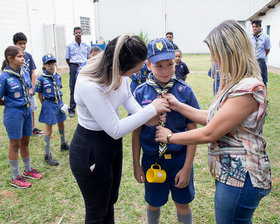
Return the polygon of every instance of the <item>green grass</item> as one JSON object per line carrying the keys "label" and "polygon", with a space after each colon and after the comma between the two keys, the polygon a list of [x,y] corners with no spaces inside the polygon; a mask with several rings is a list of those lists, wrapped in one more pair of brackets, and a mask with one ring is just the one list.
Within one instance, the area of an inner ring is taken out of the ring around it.
{"label": "green grass", "polygon": [[[29,189],[21,190],[10,187],[11,175],[7,156],[9,141],[2,122],[0,124],[0,223],[67,223],[75,223],[82,224],[84,220],[84,206],[81,194],[69,167],[68,152],[60,152],[60,144],[57,127],[54,127],[51,142],[51,151],[53,155],[61,164],[57,167],[50,167],[44,163],[44,150],[43,137],[31,137],[30,144],[30,152],[33,166],[43,174],[43,179],[38,181],[31,181],[34,185]],[[261,201],[260,205],[256,211],[253,220],[254,224],[280,223],[280,153],[280,145],[279,141],[280,131],[280,106],[279,102],[280,88],[280,76],[269,74],[268,91],[269,107],[264,132],[267,142],[267,150],[270,156],[272,167],[273,188],[271,193]],[[119,199],[115,206],[115,215],[116,223],[146,223],[146,213],[144,197],[144,185],[137,183],[133,176],[131,145],[131,135],[127,134],[123,139],[124,150],[123,171]],[[199,145],[194,162],[194,178],[196,193],[195,198],[191,204],[194,223],[215,223],[214,212],[214,181],[209,172],[207,162],[207,145]],[[212,88],[212,80],[204,73],[188,74],[187,80],[196,95],[202,109],[207,109],[213,97]],[[207,71],[210,66],[210,55],[185,55],[183,59],[192,71]],[[171,199],[167,204],[162,207],[161,223],[169,224],[177,222],[175,207]],[[67,141],[70,143],[77,124],[77,117],[65,121]],[[62,74],[64,101],[69,103],[68,74]],[[120,108],[121,117],[126,116],[127,112]],[[0,115],[2,120],[4,107],[0,107]],[[37,122],[37,127],[43,129],[44,125]],[[40,112],[36,111],[36,121]],[[20,170],[23,170],[22,162],[20,162]]]}

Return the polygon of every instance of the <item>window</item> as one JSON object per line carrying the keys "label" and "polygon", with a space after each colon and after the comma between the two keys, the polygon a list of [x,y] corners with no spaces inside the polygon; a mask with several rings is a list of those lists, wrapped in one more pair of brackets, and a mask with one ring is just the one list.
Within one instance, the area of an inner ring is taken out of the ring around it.
{"label": "window", "polygon": [[267,35],[270,36],[270,27],[271,29],[270,25],[267,25]]}
{"label": "window", "polygon": [[83,35],[91,35],[91,29],[90,18],[88,17],[80,17],[80,25],[82,29],[83,33]]}
{"label": "window", "polygon": [[243,26],[244,29],[246,22],[247,21],[241,20],[236,21],[242,26]]}

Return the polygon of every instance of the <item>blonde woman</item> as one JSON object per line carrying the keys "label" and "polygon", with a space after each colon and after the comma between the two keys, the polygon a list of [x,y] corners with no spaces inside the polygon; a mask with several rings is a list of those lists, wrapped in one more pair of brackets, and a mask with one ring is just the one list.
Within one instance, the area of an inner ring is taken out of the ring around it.
{"label": "blonde woman", "polygon": [[[130,36],[124,35],[112,40],[106,47],[105,51],[89,60],[86,66],[81,70],[77,79],[75,90],[75,101],[77,105],[78,119],[78,126],[73,137],[70,147],[70,163],[71,169],[76,179],[85,201],[86,213],[85,223],[114,223],[114,204],[117,200],[122,168],[122,136],[132,131],[160,113],[170,111],[167,107],[169,106],[166,99],[155,99],[152,104],[143,108],[139,105],[130,92],[129,81],[128,77],[140,70],[147,56],[147,50],[144,42],[140,40],[138,36]],[[132,115],[119,120],[118,111],[121,105]]]}
{"label": "blonde woman", "polygon": [[174,96],[167,94],[165,98],[169,101],[170,108],[177,111],[195,122],[206,126],[186,132],[173,134],[166,128],[158,127],[156,137],[156,141],[172,144],[191,145],[209,143],[208,154],[209,169],[216,182],[215,203],[215,209],[216,223],[220,224],[235,223],[250,223],[254,212],[262,198],[270,192],[271,188],[271,172],[269,159],[265,149],[266,143],[262,133],[265,115],[266,101],[266,90],[261,78],[259,67],[254,57],[250,40],[243,28],[236,21],[225,21],[211,31],[205,41],[209,48],[214,66],[217,62],[221,74],[225,74],[225,83],[221,86],[219,91],[208,111],[206,110],[199,110],[178,102]]}

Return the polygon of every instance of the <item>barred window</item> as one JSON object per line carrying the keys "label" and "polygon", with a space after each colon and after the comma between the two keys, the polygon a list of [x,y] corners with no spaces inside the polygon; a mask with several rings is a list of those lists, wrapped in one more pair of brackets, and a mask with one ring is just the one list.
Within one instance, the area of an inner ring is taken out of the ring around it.
{"label": "barred window", "polygon": [[90,18],[88,17],[80,17],[80,25],[82,29],[83,35],[91,35],[91,29]]}

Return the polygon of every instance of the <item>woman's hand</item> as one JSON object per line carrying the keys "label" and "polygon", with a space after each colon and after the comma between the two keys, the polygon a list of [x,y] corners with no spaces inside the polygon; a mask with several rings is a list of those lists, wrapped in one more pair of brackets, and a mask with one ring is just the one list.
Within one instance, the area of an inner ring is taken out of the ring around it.
{"label": "woman's hand", "polygon": [[167,100],[169,104],[169,108],[173,110],[176,110],[177,111],[180,104],[180,103],[176,98],[175,96],[169,93],[165,94],[163,94],[163,98]]}
{"label": "woman's hand", "polygon": [[157,128],[155,141],[157,142],[168,143],[167,140],[167,135],[171,133],[172,133],[169,129],[159,126],[158,127],[157,125],[156,130]]}
{"label": "woman's hand", "polygon": [[151,104],[155,107],[158,114],[166,112],[170,112],[169,105],[168,101],[166,99],[162,98],[158,98],[154,100]]}

